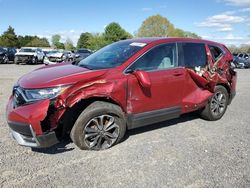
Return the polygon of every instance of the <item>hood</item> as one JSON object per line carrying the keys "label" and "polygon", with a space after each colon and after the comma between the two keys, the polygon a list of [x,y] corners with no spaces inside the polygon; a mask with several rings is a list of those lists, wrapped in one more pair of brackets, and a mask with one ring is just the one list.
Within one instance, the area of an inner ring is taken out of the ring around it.
{"label": "hood", "polygon": [[31,55],[29,56],[34,55],[35,55],[35,52],[18,52],[14,55]]}
{"label": "hood", "polygon": [[18,84],[19,85],[23,88],[29,89],[42,88],[56,87],[62,85],[68,85],[76,83],[76,82],[86,80],[86,82],[89,80],[98,79],[98,77],[102,76],[108,70],[91,70],[80,67],[75,65],[69,64],[58,64],[60,65],[45,66],[41,68],[35,70],[25,75],[19,79]]}
{"label": "hood", "polygon": [[52,57],[61,58],[63,55],[64,54],[59,52],[57,53],[47,54],[47,57]]}

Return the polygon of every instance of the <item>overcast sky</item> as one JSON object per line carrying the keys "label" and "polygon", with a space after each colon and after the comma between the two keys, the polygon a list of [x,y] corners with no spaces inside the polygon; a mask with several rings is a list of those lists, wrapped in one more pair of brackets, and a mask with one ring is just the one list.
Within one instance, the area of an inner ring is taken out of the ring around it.
{"label": "overcast sky", "polygon": [[158,0],[91,0],[39,0],[0,0],[0,35],[10,25],[15,28],[16,33],[20,35],[36,35],[45,37],[50,40],[52,35],[57,33],[61,35],[64,42],[67,37],[72,39],[75,44],[78,39],[81,32],[103,32],[106,25],[113,21],[117,22],[125,29],[131,33],[135,32],[146,18],[153,15],[159,14],[167,18],[177,27],[189,31],[194,32],[206,39],[212,40],[228,44],[250,44],[250,0]]}

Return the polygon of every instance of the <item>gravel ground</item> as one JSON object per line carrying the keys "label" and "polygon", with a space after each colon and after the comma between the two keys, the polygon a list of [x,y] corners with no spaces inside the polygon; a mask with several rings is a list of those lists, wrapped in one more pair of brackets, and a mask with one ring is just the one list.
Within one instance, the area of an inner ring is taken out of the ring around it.
{"label": "gravel ground", "polygon": [[194,114],[185,115],[178,119],[165,122],[134,130],[128,132],[125,141],[106,151],[81,151],[71,143],[66,141],[48,149],[33,150],[29,148],[20,146],[10,137],[5,118],[5,106],[13,85],[21,75],[41,66],[23,65],[18,66],[10,64],[8,65],[0,65],[0,162],[0,187],[114,187],[208,187],[250,187],[250,121],[249,117],[250,111],[250,86],[249,82],[250,78],[250,70],[238,70],[238,86],[237,95],[230,106],[222,119],[216,122],[210,122],[200,119]]}

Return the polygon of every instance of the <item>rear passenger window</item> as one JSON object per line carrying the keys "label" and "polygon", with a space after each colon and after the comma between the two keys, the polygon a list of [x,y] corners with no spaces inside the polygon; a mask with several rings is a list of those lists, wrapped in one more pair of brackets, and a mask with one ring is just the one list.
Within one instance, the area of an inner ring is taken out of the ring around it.
{"label": "rear passenger window", "polygon": [[201,67],[205,67],[206,63],[207,63],[207,59],[205,45],[200,43],[181,43],[177,46],[179,46],[179,65],[182,66],[190,68]]}
{"label": "rear passenger window", "polygon": [[224,53],[223,52],[219,47],[209,45],[209,48],[214,60],[215,61],[216,61],[222,56],[223,56]]}

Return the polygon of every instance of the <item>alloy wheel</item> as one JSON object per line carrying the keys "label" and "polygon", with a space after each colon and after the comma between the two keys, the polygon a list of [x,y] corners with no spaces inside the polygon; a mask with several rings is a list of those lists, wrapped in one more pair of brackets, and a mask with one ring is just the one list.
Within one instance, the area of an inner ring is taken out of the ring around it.
{"label": "alloy wheel", "polygon": [[110,147],[115,143],[118,138],[119,134],[119,127],[116,123],[114,117],[109,115],[102,115],[93,118],[89,121],[85,127],[84,132],[84,140],[87,145],[90,149],[94,149],[98,150],[102,149],[106,149]]}
{"label": "alloy wheel", "polygon": [[218,116],[224,113],[227,103],[226,105],[227,99],[226,101],[226,96],[225,94],[221,92],[216,92],[218,93],[215,93],[211,100],[211,104],[210,107],[211,111],[214,116]]}

